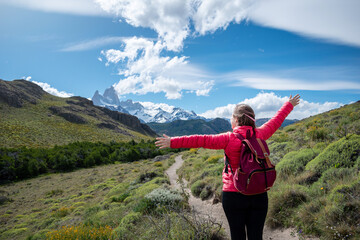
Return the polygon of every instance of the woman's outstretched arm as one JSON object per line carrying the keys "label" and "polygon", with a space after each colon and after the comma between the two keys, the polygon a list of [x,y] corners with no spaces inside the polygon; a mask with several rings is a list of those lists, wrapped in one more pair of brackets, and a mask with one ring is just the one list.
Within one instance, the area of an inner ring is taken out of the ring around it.
{"label": "woman's outstretched arm", "polygon": [[159,147],[160,149],[169,147],[172,148],[201,148],[199,147],[210,149],[223,149],[227,146],[229,139],[229,134],[227,133],[221,133],[223,134],[209,135],[190,135],[186,136],[174,137],[170,138],[164,134],[163,137],[158,137],[156,143],[155,141],[155,145]]}

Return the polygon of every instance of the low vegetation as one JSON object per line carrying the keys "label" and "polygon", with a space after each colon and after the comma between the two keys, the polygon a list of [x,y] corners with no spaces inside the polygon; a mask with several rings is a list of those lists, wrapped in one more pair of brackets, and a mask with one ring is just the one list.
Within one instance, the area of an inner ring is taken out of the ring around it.
{"label": "low vegetation", "polygon": [[8,197],[9,201],[2,204],[0,211],[0,239],[60,239],[64,240],[75,239],[204,239],[223,239],[223,233],[220,226],[209,219],[205,220],[200,218],[190,210],[187,201],[188,196],[181,192],[173,190],[169,187],[169,180],[164,174],[164,170],[174,163],[174,156],[166,155],[146,160],[136,161],[129,163],[118,163],[82,169],[71,172],[46,175],[5,185],[0,187],[0,194]]}

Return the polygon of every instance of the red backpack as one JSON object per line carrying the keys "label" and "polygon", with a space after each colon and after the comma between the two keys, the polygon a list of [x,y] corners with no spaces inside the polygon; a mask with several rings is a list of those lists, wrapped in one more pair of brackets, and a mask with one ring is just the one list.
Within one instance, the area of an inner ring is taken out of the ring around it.
{"label": "red backpack", "polygon": [[276,177],[276,173],[275,168],[270,161],[269,156],[270,153],[267,145],[265,141],[256,137],[255,133],[251,136],[249,129],[246,134],[246,139],[241,134],[235,133],[236,137],[242,141],[242,145],[240,153],[240,159],[239,166],[234,173],[229,162],[225,152],[225,173],[228,173],[228,165],[230,165],[230,168],[233,175],[233,180],[235,188],[241,193],[245,195],[253,195],[262,193],[268,191],[275,181]]}

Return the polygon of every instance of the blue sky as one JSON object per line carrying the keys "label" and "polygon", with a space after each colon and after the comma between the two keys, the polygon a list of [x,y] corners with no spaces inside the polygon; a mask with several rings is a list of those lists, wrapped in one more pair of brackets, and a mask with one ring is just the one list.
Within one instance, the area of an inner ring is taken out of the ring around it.
{"label": "blue sky", "polygon": [[121,100],[131,99],[135,101],[163,103],[194,111],[207,117],[229,117],[235,103],[244,102],[252,105],[258,117],[270,117],[290,94],[300,93],[303,100],[290,117],[300,119],[360,100],[360,35],[359,18],[360,2],[355,0],[344,1],[276,0],[242,0],[224,2],[220,0],[171,0],[156,1],[134,0],[129,2],[124,0],[73,0],[16,0],[10,1],[0,0],[0,78],[6,80],[24,78],[36,82],[51,93],[60,96],[74,95],[91,98],[96,90],[102,92],[113,84]]}

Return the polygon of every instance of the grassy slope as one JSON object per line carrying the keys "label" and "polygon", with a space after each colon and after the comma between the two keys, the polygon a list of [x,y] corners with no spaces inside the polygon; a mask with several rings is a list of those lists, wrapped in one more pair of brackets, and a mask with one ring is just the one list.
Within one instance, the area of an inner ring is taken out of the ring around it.
{"label": "grassy slope", "polygon": [[[268,142],[271,152],[271,158],[277,165],[278,178],[273,188],[269,193],[270,200],[267,224],[272,227],[296,227],[299,231],[299,236],[306,234],[316,235],[323,239],[360,239],[360,233],[360,136],[360,103],[358,102],[332,111],[308,118],[279,130]],[[188,154],[179,174],[189,181],[193,194],[206,199],[215,195],[215,199],[220,200],[222,187],[221,178],[223,163],[223,151],[219,151],[200,149],[192,149]]]}
{"label": "grassy slope", "polygon": [[131,136],[122,134],[106,128],[99,128],[95,125],[102,122],[101,121],[88,115],[77,113],[89,122],[86,124],[78,124],[69,122],[59,116],[54,115],[48,108],[51,106],[64,106],[68,105],[65,98],[60,98],[49,95],[44,95],[41,101],[35,105],[27,103],[21,108],[11,107],[4,103],[0,103],[0,110],[1,114],[0,121],[0,147],[19,147],[23,146],[32,147],[50,147],[56,145],[63,145],[71,142],[80,141],[89,141],[93,142],[98,141],[106,142],[115,141],[128,141],[132,139],[138,140],[143,139],[147,140],[151,138],[134,131],[128,130],[126,127],[119,124],[120,128],[126,130]]}
{"label": "grassy slope", "polygon": [[[134,214],[133,208],[140,200],[144,195],[150,192],[155,188],[162,186],[167,180],[162,171],[169,166],[173,162],[173,158],[155,163],[151,160],[147,160],[126,164],[114,164],[80,170],[68,173],[44,175],[36,178],[10,184],[4,186],[0,186],[0,192],[8,196],[13,201],[7,203],[0,208],[1,223],[0,232],[0,239],[25,239],[26,237],[35,235],[34,239],[43,239],[46,232],[57,229],[61,226],[74,226],[85,222],[97,224],[104,226],[108,225],[115,229],[124,217],[129,214]],[[114,197],[118,197],[127,191],[130,187],[134,190],[124,202],[116,201],[111,200]],[[151,180],[143,182],[139,181],[141,175],[147,172],[152,172],[158,175]]]}

